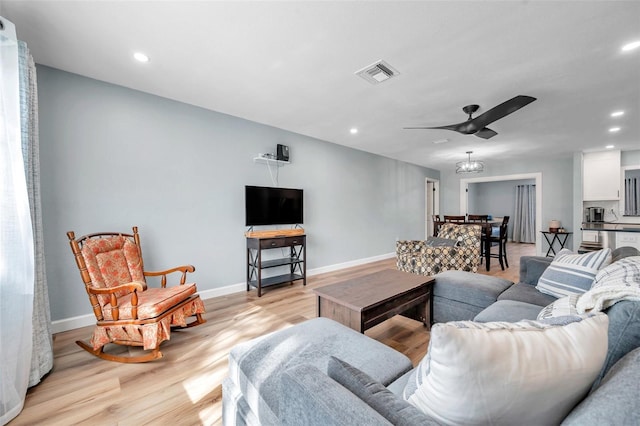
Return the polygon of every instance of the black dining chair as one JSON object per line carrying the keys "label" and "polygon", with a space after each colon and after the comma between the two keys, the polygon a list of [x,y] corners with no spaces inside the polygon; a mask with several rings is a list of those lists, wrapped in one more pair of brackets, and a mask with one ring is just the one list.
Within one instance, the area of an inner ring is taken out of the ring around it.
{"label": "black dining chair", "polygon": [[444,215],[444,222],[457,223],[464,223],[466,220],[465,216],[463,215]]}
{"label": "black dining chair", "polygon": [[[489,246],[489,256],[498,259],[502,270],[509,267],[508,263],[506,246],[507,240],[507,235],[509,216],[504,216],[497,235],[492,234],[489,236],[483,238],[489,238],[490,245]],[[498,246],[498,253],[491,253],[491,247],[496,245]],[[483,249],[486,244],[482,244]]]}
{"label": "black dining chair", "polygon": [[470,214],[467,216],[467,220],[468,222],[481,223],[487,223],[488,221],[488,215],[475,215]]}

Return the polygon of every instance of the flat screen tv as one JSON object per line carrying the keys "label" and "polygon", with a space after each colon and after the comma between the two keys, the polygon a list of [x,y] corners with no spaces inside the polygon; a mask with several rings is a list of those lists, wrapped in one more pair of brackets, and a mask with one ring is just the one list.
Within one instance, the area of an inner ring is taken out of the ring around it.
{"label": "flat screen tv", "polygon": [[303,224],[303,189],[296,189],[252,186],[245,186],[245,210],[246,226],[297,224]]}

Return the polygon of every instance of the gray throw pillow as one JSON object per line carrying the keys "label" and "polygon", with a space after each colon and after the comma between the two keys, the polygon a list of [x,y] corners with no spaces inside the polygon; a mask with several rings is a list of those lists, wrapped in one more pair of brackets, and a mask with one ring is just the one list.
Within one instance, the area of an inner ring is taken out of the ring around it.
{"label": "gray throw pillow", "polygon": [[605,311],[609,319],[608,340],[608,347],[607,356],[601,371],[594,383],[591,389],[591,393],[598,387],[602,379],[613,365],[625,355],[636,348],[640,347],[640,302],[624,300],[616,303]]}
{"label": "gray throw pillow", "polygon": [[454,239],[451,239],[431,236],[427,238],[426,245],[430,247],[441,247],[445,246],[450,247],[455,247],[459,245],[458,241]]}
{"label": "gray throw pillow", "polygon": [[434,425],[438,424],[428,416],[412,405],[397,396],[390,391],[383,385],[355,367],[339,359],[332,356],[329,361],[328,368],[328,375],[337,382],[361,399],[377,412],[395,425],[403,426],[420,425]]}
{"label": "gray throw pillow", "polygon": [[640,410],[638,410],[638,395],[640,391],[640,349],[636,349],[625,356],[611,368],[610,372],[603,379],[599,387],[582,401],[562,422],[562,426],[605,425],[640,425]]}

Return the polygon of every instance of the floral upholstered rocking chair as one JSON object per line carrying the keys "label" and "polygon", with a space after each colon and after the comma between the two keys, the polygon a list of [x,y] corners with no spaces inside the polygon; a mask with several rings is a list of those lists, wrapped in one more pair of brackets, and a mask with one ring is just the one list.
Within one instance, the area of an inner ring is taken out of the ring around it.
{"label": "floral upholstered rocking chair", "polygon": [[[138,228],[133,226],[133,234],[108,232],[91,234],[75,239],[75,232],[67,232],[71,247],[97,321],[89,345],[81,340],[75,343],[93,355],[108,360],[127,363],[148,361],[163,357],[159,349],[161,342],[170,339],[171,327],[190,327],[206,322],[202,317],[205,310],[194,283],[186,283],[187,273],[194,272],[195,268],[189,264],[162,271],[144,271]],[[140,356],[121,356],[103,352],[104,346],[109,343],[132,346],[140,346],[149,351]],[[179,285],[167,287],[167,275],[176,272],[182,272]],[[147,287],[146,277],[161,277],[161,288]],[[187,318],[195,316],[194,320],[187,324]]]}

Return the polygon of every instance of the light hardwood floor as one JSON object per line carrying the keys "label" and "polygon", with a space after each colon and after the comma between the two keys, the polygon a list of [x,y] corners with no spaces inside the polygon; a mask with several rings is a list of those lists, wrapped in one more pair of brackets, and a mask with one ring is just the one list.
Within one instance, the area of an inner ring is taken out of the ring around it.
{"label": "light hardwood floor", "polygon": [[[23,412],[9,424],[13,426],[38,424],[55,425],[85,424],[90,425],[142,425],[146,424],[197,425],[221,424],[221,383],[227,372],[227,356],[230,349],[238,343],[266,333],[284,328],[316,316],[316,301],[311,289],[387,268],[395,268],[395,258],[339,271],[309,277],[306,288],[299,283],[267,290],[260,299],[256,297],[256,290],[205,300],[207,323],[191,329],[172,332],[171,341],[164,342],[161,347],[164,358],[144,364],[123,364],[101,360],[80,349],[74,342],[79,339],[87,340],[93,327],[80,328],[54,335],[54,368],[39,385],[29,389]],[[404,353],[416,364],[425,354],[430,333],[419,322],[397,316],[368,330],[367,335]],[[535,245],[509,243],[508,248],[510,267],[502,272],[496,259],[492,259],[492,270],[487,273],[483,265],[479,272],[518,282],[520,256],[535,254]],[[129,350],[117,346],[114,351]]]}

